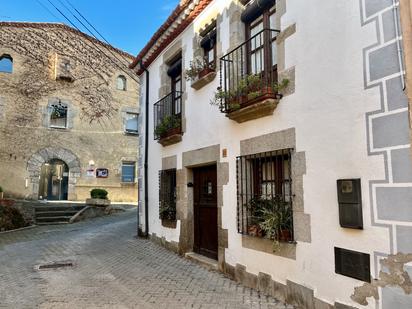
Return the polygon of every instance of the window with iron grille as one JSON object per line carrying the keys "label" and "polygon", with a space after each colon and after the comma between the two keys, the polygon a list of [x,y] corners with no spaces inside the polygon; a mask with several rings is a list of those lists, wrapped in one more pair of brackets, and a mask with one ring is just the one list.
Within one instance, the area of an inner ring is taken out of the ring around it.
{"label": "window with iron grille", "polygon": [[172,220],[172,221],[176,220],[176,169],[170,169],[168,170],[163,170],[159,171],[159,218],[162,220]]}
{"label": "window with iron grille", "polygon": [[268,238],[280,241],[293,241],[293,220],[291,184],[291,149],[280,150],[237,157],[237,170],[238,232],[245,235]]}
{"label": "window with iron grille", "polygon": [[54,104],[49,105],[50,115],[50,127],[55,128],[67,128],[67,123],[68,109],[67,105],[63,103],[59,100],[59,102]]}

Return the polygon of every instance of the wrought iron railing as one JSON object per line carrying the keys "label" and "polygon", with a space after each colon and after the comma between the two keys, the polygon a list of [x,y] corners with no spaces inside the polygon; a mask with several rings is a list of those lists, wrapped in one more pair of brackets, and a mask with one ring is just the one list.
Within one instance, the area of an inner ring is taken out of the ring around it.
{"label": "wrought iron railing", "polygon": [[277,70],[276,51],[276,37],[279,32],[278,30],[264,29],[224,56],[220,59],[221,69],[221,86],[218,95],[221,101],[220,107],[222,112],[228,113],[240,108],[253,104],[265,97],[276,97]]}
{"label": "wrought iron railing", "polygon": [[154,137],[156,140],[164,138],[176,134],[181,134],[182,110],[182,92],[178,91],[174,91],[169,94],[154,104]]}
{"label": "wrought iron railing", "polygon": [[162,220],[172,220],[172,221],[176,220],[176,169],[170,169],[168,170],[163,170],[159,171],[159,218]]}
{"label": "wrought iron railing", "polygon": [[293,241],[293,225],[291,163],[291,149],[280,150],[238,157],[237,160],[237,203],[238,201],[237,214],[238,232],[245,235],[269,238],[280,241]]}

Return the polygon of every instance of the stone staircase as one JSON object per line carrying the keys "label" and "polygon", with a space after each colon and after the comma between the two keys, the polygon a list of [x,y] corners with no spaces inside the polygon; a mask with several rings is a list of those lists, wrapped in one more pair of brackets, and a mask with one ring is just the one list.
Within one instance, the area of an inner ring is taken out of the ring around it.
{"label": "stone staircase", "polygon": [[62,203],[60,202],[56,203],[50,202],[39,204],[34,207],[35,213],[35,221],[37,225],[47,225],[66,224],[70,223],[70,219],[77,213],[86,207],[84,204],[72,203]]}

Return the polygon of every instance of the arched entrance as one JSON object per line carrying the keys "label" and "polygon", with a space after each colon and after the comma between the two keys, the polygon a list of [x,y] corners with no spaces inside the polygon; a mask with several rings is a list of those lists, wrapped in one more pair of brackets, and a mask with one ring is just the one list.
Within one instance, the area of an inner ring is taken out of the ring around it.
{"label": "arched entrance", "polygon": [[[75,186],[77,181],[81,175],[81,166],[78,158],[72,151],[59,147],[49,147],[40,150],[31,156],[27,163],[27,170],[29,174],[29,180],[32,186],[30,197],[32,199],[45,199],[45,195],[49,199],[77,200]],[[50,171],[52,170],[51,166],[55,166],[57,169],[54,177]],[[60,187],[60,177],[61,179],[61,190]]]}
{"label": "arched entrance", "polygon": [[68,191],[69,169],[68,165],[64,161],[57,159],[52,159],[42,165],[40,177],[39,190],[39,199],[54,200],[68,200]]}

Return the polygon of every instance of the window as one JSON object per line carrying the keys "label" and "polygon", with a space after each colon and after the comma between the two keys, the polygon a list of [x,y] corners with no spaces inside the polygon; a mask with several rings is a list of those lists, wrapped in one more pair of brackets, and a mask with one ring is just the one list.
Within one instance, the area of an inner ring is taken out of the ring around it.
{"label": "window", "polygon": [[203,49],[204,54],[204,58],[207,66],[210,68],[215,68],[216,66],[216,40],[217,34],[216,25],[215,25],[203,35],[203,39],[201,40],[200,44]]}
{"label": "window", "polygon": [[182,90],[182,58],[180,57],[172,63],[169,67],[168,74],[170,76],[171,80],[171,88],[173,95],[174,93],[174,99],[173,97],[174,104],[172,104],[172,113],[175,115],[180,115],[181,113]]}
{"label": "window", "polygon": [[176,220],[176,169],[171,169],[169,170],[161,170],[159,173],[159,218],[162,220],[172,220],[172,221]]}
{"label": "window", "polygon": [[67,128],[67,120],[68,108],[66,104],[63,104],[59,99],[59,103],[51,104],[49,110],[50,108],[50,127],[57,128]]}
{"label": "window", "polygon": [[13,60],[11,56],[9,55],[2,55],[0,58],[0,72],[5,73],[12,73],[13,71]]}
{"label": "window", "polygon": [[138,114],[136,113],[126,113],[126,119],[125,128],[125,132],[131,134],[137,134],[138,132]]}
{"label": "window", "polygon": [[126,89],[127,80],[126,80],[125,76],[121,75],[117,77],[117,89],[120,90],[125,91]]}
{"label": "window", "polygon": [[135,162],[123,162],[122,165],[122,182],[127,183],[134,183],[135,181]]}
{"label": "window", "polygon": [[291,192],[291,149],[285,149],[257,154],[242,156],[237,158],[238,216],[238,232],[250,236],[264,237],[284,241],[291,241],[293,238],[293,218]]}

